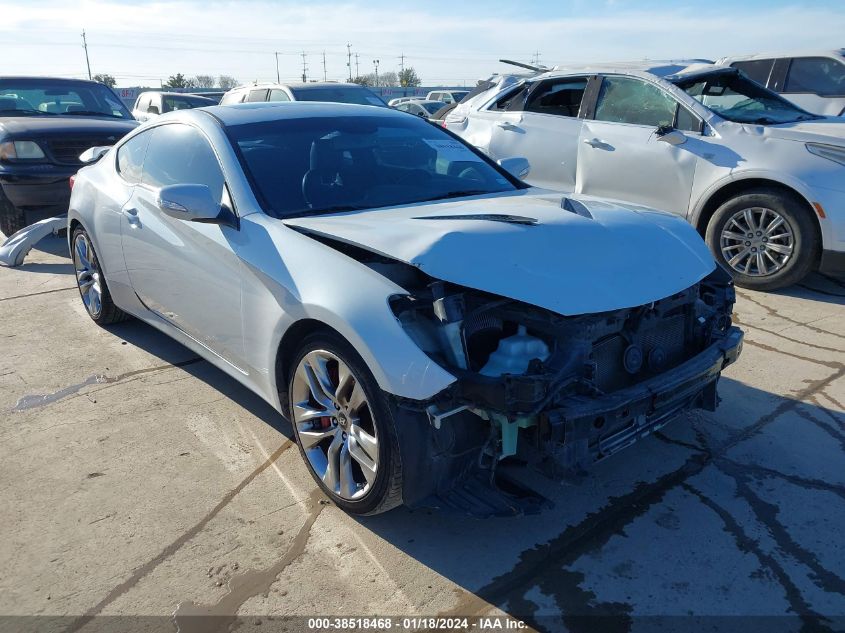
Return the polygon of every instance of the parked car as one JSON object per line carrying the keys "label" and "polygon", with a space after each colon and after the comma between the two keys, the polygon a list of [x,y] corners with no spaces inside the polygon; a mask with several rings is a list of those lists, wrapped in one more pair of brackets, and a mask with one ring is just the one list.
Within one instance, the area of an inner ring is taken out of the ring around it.
{"label": "parked car", "polygon": [[148,91],[139,94],[133,107],[132,114],[136,120],[143,122],[170,111],[217,105],[218,101],[205,97],[189,94],[169,92]]}
{"label": "parked car", "polygon": [[422,101],[427,99],[425,97],[411,96],[400,97],[394,98],[388,101],[388,107],[395,107],[400,104],[412,101]]}
{"label": "parked car", "polygon": [[226,93],[220,101],[220,105],[228,105],[246,102],[257,102],[316,101],[370,105],[387,107],[386,103],[377,95],[367,88],[356,84],[352,84],[328,82],[313,82],[297,84],[282,84],[268,83],[248,85],[235,88]]}
{"label": "parked car", "polygon": [[430,119],[433,115],[447,105],[440,101],[420,100],[401,103],[394,108],[400,111],[411,113],[426,119]]}
{"label": "parked car", "polygon": [[427,95],[425,99],[435,101],[440,101],[447,104],[458,103],[471,91],[468,90],[438,90],[434,91],[430,91]]}
{"label": "parked car", "polygon": [[70,194],[69,179],[81,165],[79,155],[92,146],[111,145],[138,125],[115,93],[107,87],[97,82],[44,77],[0,77],[0,229],[7,237],[34,222],[66,212]]}
{"label": "parked car", "polygon": [[810,112],[831,116],[845,116],[845,49],[839,49],[807,53],[760,54],[756,55],[722,58],[718,63],[740,69],[752,79],[783,96],[800,107]]}
{"label": "parked car", "polygon": [[[420,504],[432,494],[445,495],[474,471],[489,483],[493,465],[512,455],[538,460],[557,453],[571,468],[610,455],[689,408],[717,406],[716,385],[721,370],[739,355],[743,333],[730,325],[734,294],[730,277],[716,264],[698,234],[677,216],[582,196],[567,196],[531,188],[442,128],[392,110],[341,104],[295,103],[288,106],[214,107],[166,114],[127,137],[76,177],[68,220],[69,243],[83,304],[96,324],[108,325],[131,314],[168,334],[260,395],[291,420],[301,452],[317,484],[339,506],[352,513],[377,513],[402,503]],[[525,168],[524,158],[502,162],[517,174]]]}
{"label": "parked car", "polygon": [[191,93],[191,94],[213,100],[215,104],[219,104],[226,91],[205,91],[198,93]]}
{"label": "parked car", "polygon": [[516,155],[527,157],[532,167],[527,180],[536,185],[628,201],[674,212],[688,219],[705,238],[718,261],[732,272],[738,285],[761,290],[779,289],[799,281],[814,267],[834,274],[845,270],[845,121],[810,114],[746,77],[737,68],[697,65],[679,69],[671,64],[653,68],[597,68],[546,73],[483,93],[446,116],[446,126],[496,159]]}

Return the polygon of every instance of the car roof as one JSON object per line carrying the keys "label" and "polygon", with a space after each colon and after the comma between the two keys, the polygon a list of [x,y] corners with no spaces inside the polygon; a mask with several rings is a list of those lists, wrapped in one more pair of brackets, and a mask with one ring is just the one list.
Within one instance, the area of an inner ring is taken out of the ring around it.
{"label": "car roof", "polygon": [[247,84],[235,87],[231,91],[250,89],[277,88],[300,89],[328,87],[337,87],[366,88],[356,83],[334,82],[301,82],[287,83],[263,82],[261,83]]}
{"label": "car roof", "polygon": [[137,96],[148,94],[158,94],[164,96],[177,96],[196,97],[200,97],[205,99],[209,99],[202,94],[192,93],[175,92],[165,91],[150,90],[142,92]]}
{"label": "car roof", "polygon": [[105,85],[99,82],[91,80],[61,77],[43,76],[28,76],[22,75],[18,76],[14,75],[4,75],[0,77],[0,81],[11,80],[47,80],[54,82],[80,84]]}
{"label": "car roof", "polygon": [[643,77],[656,77],[672,81],[696,75],[722,71],[736,72],[729,67],[718,65],[708,61],[692,60],[677,60],[655,61],[648,60],[640,62],[613,62],[584,65],[561,66],[541,74],[529,77],[528,79],[537,80],[586,74],[620,74]]}
{"label": "car roof", "polygon": [[345,116],[392,116],[403,117],[407,114],[381,106],[318,102],[262,102],[211,106],[200,109],[184,110],[179,112],[180,116],[191,118],[195,116],[203,116],[204,111],[214,116],[226,126],[231,126],[277,120]]}
{"label": "car roof", "polygon": [[813,50],[800,50],[784,51],[773,53],[759,53],[744,55],[736,55],[726,56],[720,59],[718,63],[723,63],[737,61],[790,58],[795,57],[845,57],[845,48],[839,49]]}

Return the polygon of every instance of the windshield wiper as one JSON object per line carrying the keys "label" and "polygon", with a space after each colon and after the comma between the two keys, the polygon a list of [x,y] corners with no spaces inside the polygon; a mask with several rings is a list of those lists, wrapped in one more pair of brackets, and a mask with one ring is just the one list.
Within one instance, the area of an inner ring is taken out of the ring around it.
{"label": "windshield wiper", "polygon": [[3,108],[5,109],[0,109],[0,114],[10,113],[14,113],[16,115],[25,115],[32,114],[50,116],[54,116],[54,114],[48,112],[32,109]]}
{"label": "windshield wiper", "polygon": [[491,193],[489,190],[459,190],[457,191],[453,191],[428,198],[416,202],[424,202],[448,199],[473,196]]}
{"label": "windshield wiper", "polygon": [[124,119],[125,117],[111,113],[102,112],[85,110],[74,110],[72,111],[67,111],[62,114],[69,115],[92,116],[99,116]]}

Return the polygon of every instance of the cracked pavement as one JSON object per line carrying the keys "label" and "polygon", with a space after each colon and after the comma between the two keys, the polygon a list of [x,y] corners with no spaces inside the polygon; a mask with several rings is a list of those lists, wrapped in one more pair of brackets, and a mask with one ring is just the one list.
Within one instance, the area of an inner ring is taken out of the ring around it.
{"label": "cracked pavement", "polygon": [[354,520],[324,500],[306,471],[285,420],[256,396],[167,337],[136,321],[101,330],[90,322],[79,299],[61,238],[51,238],[30,254],[24,267],[0,270],[0,492],[2,540],[0,548],[0,614],[58,616],[50,630],[96,631],[100,615],[159,615],[167,630],[193,631],[191,615],[216,615],[214,630],[253,623],[232,616],[510,614],[543,631],[638,631],[675,622],[688,631],[692,616],[705,618],[695,628],[735,627],[737,615],[751,616],[767,630],[842,630],[845,623],[845,281],[814,275],[803,285],[775,295],[740,290],[735,317],[747,334],[743,357],[725,372],[720,384],[721,406],[715,414],[697,412],[679,417],[660,432],[596,466],[582,482],[563,484],[531,472],[514,471],[521,482],[553,501],[553,508],[522,518],[479,520],[434,511],[401,509],[376,517]]}

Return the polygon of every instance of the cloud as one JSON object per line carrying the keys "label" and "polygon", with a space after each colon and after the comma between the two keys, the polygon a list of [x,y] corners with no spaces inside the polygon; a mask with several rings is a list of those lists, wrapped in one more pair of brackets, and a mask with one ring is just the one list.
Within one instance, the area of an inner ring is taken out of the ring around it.
{"label": "cloud", "polygon": [[326,52],[328,78],[339,79],[347,75],[346,43],[351,43],[362,73],[372,71],[372,59],[379,59],[381,70],[393,70],[402,52],[427,83],[470,83],[502,67],[495,60],[505,57],[527,60],[538,49],[544,64],[631,59],[709,57],[767,50],[829,48],[840,46],[845,23],[845,13],[831,9],[784,5],[766,9],[766,21],[760,22],[760,6],[736,7],[724,3],[657,5],[642,9],[622,0],[591,4],[576,0],[566,3],[547,2],[521,13],[517,4],[467,3],[446,8],[439,4],[408,8],[387,1],[286,3],[263,0],[204,2],[189,0],[153,2],[124,2],[97,0],[70,2],[56,0],[39,3],[0,2],[5,44],[22,53],[5,62],[6,72],[68,75],[85,72],[79,33],[87,29],[93,71],[117,75],[121,84],[150,83],[180,71],[185,74],[232,74],[243,80],[275,79],[275,51],[280,51],[281,76],[292,79],[302,74],[301,52],[305,50],[309,76],[322,79],[322,51]]}

